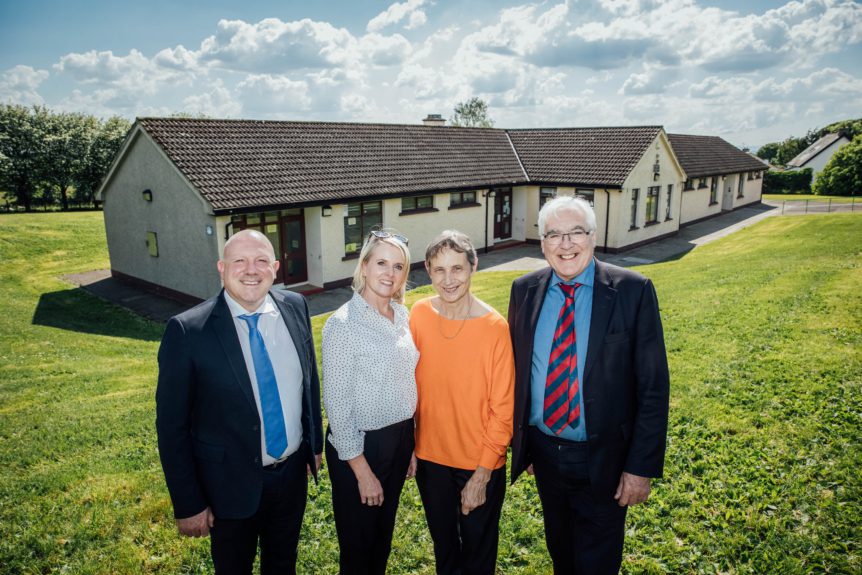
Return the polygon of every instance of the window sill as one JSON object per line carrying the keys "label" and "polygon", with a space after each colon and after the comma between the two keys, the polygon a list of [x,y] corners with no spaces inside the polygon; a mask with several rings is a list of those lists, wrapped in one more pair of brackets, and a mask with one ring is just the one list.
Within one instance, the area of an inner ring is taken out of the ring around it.
{"label": "window sill", "polygon": [[710,206],[716,205],[720,202],[714,201],[713,201],[708,204]]}
{"label": "window sill", "polygon": [[683,188],[683,191],[692,191],[696,189],[693,187],[689,187],[687,188]]}
{"label": "window sill", "polygon": [[640,229],[638,226],[631,226],[628,231],[632,231]]}
{"label": "window sill", "polygon": [[438,212],[439,209],[431,207],[433,208],[423,208],[407,210],[403,210],[397,215],[401,216],[405,216],[409,215],[429,213],[434,212]]}
{"label": "window sill", "polygon": [[739,195],[735,198],[738,199],[743,199],[744,197],[743,195]]}
{"label": "window sill", "polygon": [[666,217],[664,221],[671,221],[674,219],[671,217]]}
{"label": "window sill", "polygon": [[644,227],[648,227],[656,225],[658,225],[660,222],[656,220],[657,221],[646,222],[644,225]]}
{"label": "window sill", "polygon": [[483,205],[477,202],[470,202],[472,203],[467,203],[451,205],[448,208],[449,210],[476,207],[480,207]]}
{"label": "window sill", "polygon": [[355,252],[357,253],[347,254],[343,257],[342,256],[342,261],[344,261],[355,260],[359,258],[360,252]]}

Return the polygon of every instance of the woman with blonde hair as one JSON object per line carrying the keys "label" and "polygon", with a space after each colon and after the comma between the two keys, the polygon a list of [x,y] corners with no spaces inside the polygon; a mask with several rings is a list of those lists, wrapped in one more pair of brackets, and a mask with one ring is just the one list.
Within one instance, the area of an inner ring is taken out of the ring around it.
{"label": "woman with blonde hair", "polygon": [[418,399],[414,372],[419,356],[409,329],[408,311],[402,302],[411,261],[406,238],[390,231],[373,231],[363,245],[353,279],[353,297],[327,319],[322,334],[323,398],[329,421],[326,445],[326,455],[332,487],[332,499],[340,552],[340,574],[384,574],[390,550],[400,493],[406,478],[414,475],[415,469],[411,462],[414,445],[413,417]]}

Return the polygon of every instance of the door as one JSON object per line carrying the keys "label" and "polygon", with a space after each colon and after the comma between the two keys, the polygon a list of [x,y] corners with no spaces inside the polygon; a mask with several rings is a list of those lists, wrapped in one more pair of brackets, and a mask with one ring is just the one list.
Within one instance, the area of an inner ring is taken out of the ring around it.
{"label": "door", "polygon": [[[722,211],[731,211],[733,208],[733,191],[736,181],[735,176],[727,176],[725,180],[725,188],[722,200]],[[741,175],[736,176],[741,178]]]}
{"label": "door", "polygon": [[303,209],[290,209],[282,212],[281,221],[281,237],[282,241],[281,248],[281,268],[279,272],[282,276],[281,280],[286,286],[307,281],[307,264]]}
{"label": "door", "polygon": [[494,197],[495,202],[494,211],[494,239],[507,239],[511,237],[511,227],[512,216],[511,212],[512,196],[512,191],[510,187],[506,189],[496,190]]}

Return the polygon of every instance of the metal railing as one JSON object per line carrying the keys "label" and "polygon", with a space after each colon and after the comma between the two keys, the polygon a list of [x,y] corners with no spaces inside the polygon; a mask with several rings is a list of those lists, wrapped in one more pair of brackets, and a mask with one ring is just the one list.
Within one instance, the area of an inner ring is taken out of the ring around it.
{"label": "metal railing", "polygon": [[[773,200],[773,202],[781,201],[781,215],[790,214],[797,214],[843,212],[854,212],[857,197],[852,195],[849,202],[834,202],[828,197],[826,201],[806,199],[802,200]],[[860,211],[862,211],[862,201],[860,201]]]}

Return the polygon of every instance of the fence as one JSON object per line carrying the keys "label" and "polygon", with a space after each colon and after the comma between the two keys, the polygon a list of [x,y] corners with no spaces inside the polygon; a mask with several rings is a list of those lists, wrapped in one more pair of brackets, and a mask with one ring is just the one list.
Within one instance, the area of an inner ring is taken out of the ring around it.
{"label": "fence", "polygon": [[[820,213],[843,212],[855,212],[856,196],[850,198],[850,201],[834,201],[830,198],[825,201],[808,199],[802,200],[773,200],[773,203],[781,203],[781,214],[797,214]],[[862,200],[860,200],[860,211],[862,211]]]}

